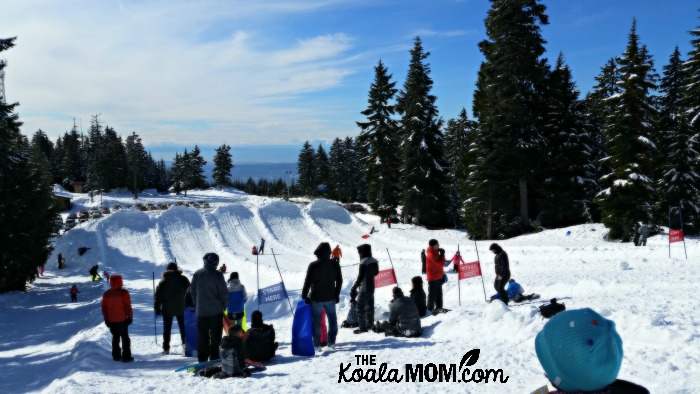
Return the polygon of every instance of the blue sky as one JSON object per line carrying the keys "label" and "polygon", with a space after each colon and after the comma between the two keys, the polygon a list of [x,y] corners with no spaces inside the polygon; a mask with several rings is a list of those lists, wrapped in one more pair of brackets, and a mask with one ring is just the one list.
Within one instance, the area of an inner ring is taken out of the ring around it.
{"label": "blue sky", "polygon": [[[18,36],[16,48],[2,54],[9,62],[5,77],[8,101],[20,101],[19,113],[27,135],[41,128],[53,139],[71,128],[75,117],[85,129],[93,113],[124,136],[136,130],[155,157],[170,160],[175,152],[198,143],[207,157],[218,144],[231,144],[236,162],[293,162],[304,140],[327,144],[334,138],[358,135],[355,121],[361,120],[374,67],[381,58],[400,86],[404,80],[414,37],[420,34],[429,56],[438,108],[445,119],[455,117],[463,106],[470,110],[477,70],[482,59],[476,44],[486,37],[483,22],[491,2],[484,0],[247,0],[243,1],[213,0],[95,1],[87,0],[26,0],[5,2],[0,8],[0,37]],[[602,64],[623,52],[632,20],[636,16],[641,41],[649,47],[659,72],[677,44],[685,55],[690,48],[688,31],[700,25],[698,1],[684,0],[544,0],[551,23],[542,29],[551,62],[562,50],[581,92],[589,91]]]}

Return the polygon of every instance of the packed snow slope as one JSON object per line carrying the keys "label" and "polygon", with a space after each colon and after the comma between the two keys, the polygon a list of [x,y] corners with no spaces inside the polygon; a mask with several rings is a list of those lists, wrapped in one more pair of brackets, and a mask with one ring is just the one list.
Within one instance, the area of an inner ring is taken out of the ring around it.
{"label": "packed snow slope", "polygon": [[[350,329],[340,329],[337,350],[311,358],[292,356],[290,347],[292,318],[287,300],[261,306],[267,322],[274,323],[281,349],[266,371],[246,379],[210,380],[172,371],[197,360],[180,355],[179,336],[174,332],[170,356],[161,355],[162,323],[153,313],[153,275],[158,281],[168,262],[175,260],[189,278],[201,265],[204,253],[217,252],[230,271],[238,271],[249,293],[248,311],[257,309],[256,289],[279,282],[281,273],[294,305],[298,300],[306,270],[319,241],[342,247],[344,284],[338,311],[341,322],[349,309],[349,289],[357,273],[357,244],[370,243],[382,269],[395,268],[400,286],[408,293],[411,277],[421,274],[419,252],[435,237],[451,257],[459,246],[466,261],[477,261],[477,249],[462,230],[431,231],[416,226],[396,224],[389,229],[373,215],[353,215],[332,202],[319,200],[307,205],[243,194],[234,190],[189,192],[188,197],[143,195],[140,202],[207,201],[213,209],[178,207],[157,211],[122,210],[82,224],[58,238],[44,276],[31,285],[28,292],[0,294],[0,392],[93,393],[193,392],[202,393],[244,392],[255,393],[288,392],[420,392],[529,393],[547,383],[534,351],[534,338],[545,323],[534,308],[555,296],[570,309],[588,307],[615,321],[624,343],[624,361],[619,377],[642,384],[655,393],[700,393],[700,324],[696,269],[700,256],[700,241],[688,239],[686,261],[682,244],[673,244],[669,259],[666,233],[651,237],[646,248],[604,240],[605,227],[595,224],[546,231],[500,242],[510,257],[512,275],[526,290],[541,294],[541,302],[506,307],[501,303],[486,303],[483,296],[493,294],[493,256],[488,250],[489,242],[477,242],[486,290],[478,277],[461,281],[461,291],[452,272],[444,288],[445,307],[452,312],[423,318],[424,336],[418,339],[395,339],[372,333],[354,335]],[[502,369],[507,383],[429,382],[429,374],[420,382],[339,382],[340,367],[351,363],[347,379],[355,368],[378,368],[383,362],[404,376],[407,364],[458,364],[470,349],[481,349],[478,361],[471,369]],[[110,360],[111,336],[101,317],[100,300],[106,283],[89,281],[88,269],[95,264],[112,273],[121,273],[132,298],[135,315],[130,331],[135,362],[126,364]],[[75,194],[75,210],[95,206],[134,203],[128,194],[104,196],[102,203]],[[388,309],[390,286],[376,289],[377,319]],[[377,366],[358,366],[355,355],[375,355]],[[265,237],[266,253],[257,259],[249,251]],[[71,303],[68,292],[73,283],[81,289],[77,303]],[[55,265],[58,252],[66,258],[67,268],[59,271]],[[373,225],[378,231],[366,240],[361,238]],[[82,246],[91,248],[81,257],[76,250]]]}

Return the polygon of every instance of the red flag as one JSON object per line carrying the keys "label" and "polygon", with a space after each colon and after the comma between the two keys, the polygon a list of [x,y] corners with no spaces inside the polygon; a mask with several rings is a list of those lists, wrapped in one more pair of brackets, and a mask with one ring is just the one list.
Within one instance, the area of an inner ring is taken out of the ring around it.
{"label": "red flag", "polygon": [[678,229],[674,230],[675,229],[670,229],[669,232],[669,243],[679,242],[683,242],[684,240],[684,234],[682,229]]}
{"label": "red flag", "polygon": [[458,267],[459,280],[460,280],[482,275],[479,262],[470,262],[472,263],[460,264]]}
{"label": "red flag", "polygon": [[374,277],[375,288],[378,288],[394,284],[397,284],[397,280],[393,269],[387,269],[378,272],[377,276]]}

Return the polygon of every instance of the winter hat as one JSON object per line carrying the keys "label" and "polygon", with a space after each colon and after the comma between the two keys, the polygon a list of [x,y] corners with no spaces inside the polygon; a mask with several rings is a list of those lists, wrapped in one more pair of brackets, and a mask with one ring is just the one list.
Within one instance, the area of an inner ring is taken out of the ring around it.
{"label": "winter hat", "polygon": [[416,276],[411,279],[411,280],[414,287],[422,287],[423,281],[421,276]]}
{"label": "winter hat", "polygon": [[432,239],[430,240],[429,241],[429,246],[432,247],[439,244],[437,240],[436,239]]}
{"label": "winter hat", "polygon": [[313,253],[319,258],[330,258],[331,252],[331,248],[329,243],[327,242],[321,242]]}
{"label": "winter hat", "polygon": [[219,256],[215,253],[208,253],[203,256],[203,260],[205,264],[211,264],[215,266],[218,265],[219,261]]}
{"label": "winter hat", "polygon": [[170,262],[167,266],[167,270],[170,271],[177,271],[178,269],[178,267],[176,263],[174,262]]}
{"label": "winter hat", "polygon": [[263,324],[263,313],[257,310],[252,313],[252,318],[251,322],[253,327],[261,327]]}
{"label": "winter hat", "polygon": [[536,336],[535,343],[536,354],[546,374],[554,386],[563,391],[594,391],[601,390],[615,381],[621,366],[623,355],[622,341],[615,328],[615,323],[603,317],[589,308],[561,312],[553,317]]}

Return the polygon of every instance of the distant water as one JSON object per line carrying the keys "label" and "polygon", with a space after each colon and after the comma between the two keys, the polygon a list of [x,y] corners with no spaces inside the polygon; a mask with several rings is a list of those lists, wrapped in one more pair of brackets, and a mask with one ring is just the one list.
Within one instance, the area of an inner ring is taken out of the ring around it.
{"label": "distant water", "polygon": [[[292,177],[298,180],[297,171],[297,163],[234,163],[234,167],[232,170],[232,180],[240,180],[244,181],[251,177],[255,180],[262,179],[266,179],[275,180],[281,178],[287,183],[291,182]],[[213,163],[208,163],[204,167],[205,173],[210,183],[212,179]]]}

